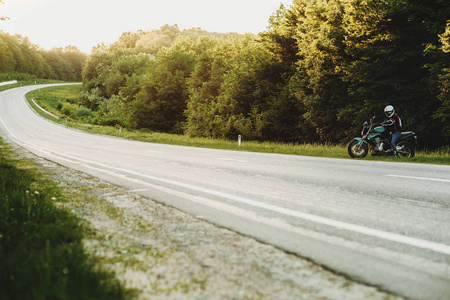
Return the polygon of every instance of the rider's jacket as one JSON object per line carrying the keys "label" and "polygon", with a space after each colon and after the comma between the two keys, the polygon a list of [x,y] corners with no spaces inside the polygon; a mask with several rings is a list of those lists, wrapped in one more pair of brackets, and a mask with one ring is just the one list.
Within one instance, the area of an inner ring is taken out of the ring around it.
{"label": "rider's jacket", "polygon": [[388,127],[391,132],[402,132],[402,122],[398,114],[394,113],[395,114],[391,117],[387,119],[382,123],[379,125],[386,127]]}

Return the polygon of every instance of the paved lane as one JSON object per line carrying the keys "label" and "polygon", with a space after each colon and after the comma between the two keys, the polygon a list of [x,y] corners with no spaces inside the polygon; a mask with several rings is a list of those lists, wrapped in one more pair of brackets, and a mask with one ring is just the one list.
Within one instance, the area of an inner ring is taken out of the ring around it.
{"label": "paved lane", "polygon": [[0,133],[43,157],[125,187],[134,192],[178,208],[192,214],[310,259],[353,278],[408,297],[423,299],[448,299],[450,292],[450,166],[344,160],[205,149],[144,143],[89,134],[51,123],[32,112],[24,100],[25,92],[37,87],[25,87],[0,93]]}

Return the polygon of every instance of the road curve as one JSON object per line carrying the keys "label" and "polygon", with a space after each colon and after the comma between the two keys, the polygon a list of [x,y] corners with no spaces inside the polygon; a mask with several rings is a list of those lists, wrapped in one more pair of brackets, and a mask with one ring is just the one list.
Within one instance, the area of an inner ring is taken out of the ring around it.
{"label": "road curve", "polygon": [[42,157],[124,187],[135,193],[158,201],[270,244],[318,263],[354,279],[412,299],[449,299],[450,291],[450,166],[333,159],[206,149],[145,143],[85,133],[52,123],[33,112],[25,101],[25,93],[48,85],[39,85],[8,90],[0,93],[0,134]]}

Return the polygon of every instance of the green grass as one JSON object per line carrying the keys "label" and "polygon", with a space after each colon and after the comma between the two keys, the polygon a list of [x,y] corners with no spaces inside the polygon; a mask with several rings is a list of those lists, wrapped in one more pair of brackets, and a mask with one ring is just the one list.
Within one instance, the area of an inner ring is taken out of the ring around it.
{"label": "green grass", "polygon": [[[348,154],[346,145],[293,144],[288,144],[268,142],[264,142],[246,141],[244,136],[240,147],[238,145],[237,136],[235,141],[204,138],[193,138],[183,135],[178,135],[154,132],[150,132],[143,130],[129,130],[124,128],[109,126],[102,126],[85,123],[83,121],[66,118],[57,121],[41,112],[40,113],[44,116],[56,122],[91,133],[107,135],[146,142],[199,147],[230,150],[295,155],[322,157],[345,159],[351,159]],[[73,102],[81,96],[81,86],[62,86],[43,89],[26,94],[29,100],[34,96],[42,106],[53,112],[59,100]],[[363,160],[406,162],[438,164],[450,164],[450,150],[444,150],[440,151],[417,151],[414,158],[373,157],[369,155]],[[56,115],[61,116],[61,112],[55,111]]]}
{"label": "green grass", "polygon": [[72,103],[78,103],[80,99],[82,90],[82,85],[69,85],[67,86],[59,86],[50,88],[46,88],[33,91],[28,94],[26,99],[33,98],[38,104],[40,106],[49,112],[59,117],[63,117],[64,116],[58,108],[58,104],[67,102]]}
{"label": "green grass", "polygon": [[85,253],[82,242],[84,232],[77,217],[57,207],[54,201],[65,201],[64,196],[56,187],[57,183],[47,180],[33,161],[17,158],[16,154],[0,138],[0,299],[124,299],[132,296],[131,292],[122,289],[121,284],[117,281],[112,273],[101,271],[95,258]]}

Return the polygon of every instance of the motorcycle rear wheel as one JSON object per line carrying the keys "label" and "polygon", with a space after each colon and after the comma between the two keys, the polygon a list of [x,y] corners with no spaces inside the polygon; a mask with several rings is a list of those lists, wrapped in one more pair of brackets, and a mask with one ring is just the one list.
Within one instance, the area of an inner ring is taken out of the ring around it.
{"label": "motorcycle rear wheel", "polygon": [[348,146],[348,151],[349,155],[353,158],[363,158],[367,156],[368,152],[368,146],[367,144],[363,142],[359,145],[357,144],[360,143],[356,140],[354,140],[350,142]]}
{"label": "motorcycle rear wheel", "polygon": [[397,145],[403,149],[397,151],[400,157],[413,158],[415,155],[415,148],[411,143],[407,142],[401,142]]}

